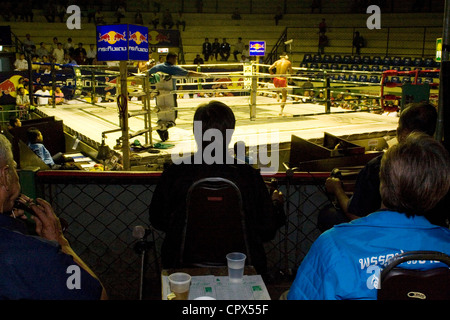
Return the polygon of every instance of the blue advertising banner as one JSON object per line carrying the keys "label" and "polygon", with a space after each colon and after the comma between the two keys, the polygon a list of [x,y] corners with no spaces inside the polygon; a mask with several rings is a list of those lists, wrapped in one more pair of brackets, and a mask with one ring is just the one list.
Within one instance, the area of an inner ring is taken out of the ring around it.
{"label": "blue advertising banner", "polygon": [[147,61],[149,52],[148,45],[148,28],[146,27],[134,25],[120,24],[122,25],[101,25],[97,26],[97,61],[115,61],[140,60]]}
{"label": "blue advertising banner", "polygon": [[125,25],[103,25],[97,26],[97,61],[124,61],[128,60],[128,40],[127,42],[128,25],[124,24]]}
{"label": "blue advertising banner", "polygon": [[129,25],[128,49],[129,55],[129,60],[140,61],[148,61],[149,57],[148,28],[147,27],[135,25]]}
{"label": "blue advertising banner", "polygon": [[265,54],[266,46],[266,42],[264,41],[250,41],[249,44],[249,55],[252,56],[264,56]]}

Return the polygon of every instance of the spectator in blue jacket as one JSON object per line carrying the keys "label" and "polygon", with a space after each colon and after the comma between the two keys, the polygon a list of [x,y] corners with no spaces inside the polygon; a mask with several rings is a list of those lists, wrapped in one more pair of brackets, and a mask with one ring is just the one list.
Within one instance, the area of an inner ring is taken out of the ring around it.
{"label": "spectator in blue jacket", "polygon": [[[362,218],[338,225],[323,233],[314,243],[299,268],[295,279],[287,296],[287,300],[322,300],[377,299],[377,285],[380,271],[386,264],[389,259],[404,252],[419,250],[438,251],[450,255],[450,229],[433,224],[425,217],[450,190],[450,156],[442,144],[425,133],[413,132],[402,142],[388,149],[381,161],[380,174],[380,190],[382,201],[382,209]],[[422,264],[402,264],[401,267],[427,269],[442,266],[438,263],[426,262]]]}
{"label": "spectator in blue jacket", "polygon": [[46,148],[43,143],[43,137],[41,131],[33,127],[27,130],[28,147],[52,169],[56,169],[60,167],[60,164],[55,164],[55,160],[57,161],[62,158],[62,154],[58,153],[52,157],[51,153]]}

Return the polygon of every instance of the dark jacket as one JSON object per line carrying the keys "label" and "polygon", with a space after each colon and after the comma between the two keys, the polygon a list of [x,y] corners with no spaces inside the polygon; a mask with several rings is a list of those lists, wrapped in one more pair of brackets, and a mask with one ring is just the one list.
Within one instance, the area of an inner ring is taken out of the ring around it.
{"label": "dark jacket", "polygon": [[233,181],[241,191],[246,223],[249,232],[248,236],[250,251],[255,269],[262,274],[266,272],[266,258],[263,243],[273,239],[278,228],[284,224],[284,210],[273,205],[269,192],[259,171],[247,164],[225,165],[215,164],[210,165],[204,164],[184,164],[171,165],[164,171],[154,192],[150,206],[150,221],[153,227],[166,233],[161,252],[163,268],[169,268],[174,267],[179,259],[182,232],[184,225],[186,209],[186,197],[189,187],[197,180],[208,177],[221,177]]}

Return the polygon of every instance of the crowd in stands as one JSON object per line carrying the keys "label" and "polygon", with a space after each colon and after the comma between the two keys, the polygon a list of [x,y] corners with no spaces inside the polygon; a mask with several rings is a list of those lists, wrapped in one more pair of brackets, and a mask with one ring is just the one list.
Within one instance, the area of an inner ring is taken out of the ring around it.
{"label": "crowd in stands", "polygon": [[[250,61],[249,46],[242,41],[242,37],[239,37],[236,42],[233,46],[233,52],[232,47],[225,37],[222,39],[222,43],[220,43],[218,38],[214,38],[214,42],[210,42],[209,38],[205,38],[205,39],[202,45],[202,53],[204,58],[204,62],[212,61],[214,59],[217,61],[227,61],[232,53],[234,57],[234,61],[246,62]],[[238,61],[238,55],[240,55],[239,59]],[[220,60],[218,59],[220,55]]]}
{"label": "crowd in stands", "polygon": [[[128,16],[135,18],[136,23],[143,24],[142,16],[142,12],[153,12],[159,16],[158,18],[161,22],[165,13],[164,4],[159,0],[151,0],[140,10],[138,10],[130,16],[129,13],[126,0],[114,1],[104,1],[84,0],[73,3],[67,0],[45,0],[41,1],[31,0],[16,1],[7,0],[2,2],[2,10],[1,15],[5,21],[14,21],[33,22],[36,13],[45,17],[46,21],[50,23],[59,22],[64,22],[68,16],[66,10],[69,5],[74,4],[78,5],[82,11],[82,15],[90,22],[98,24],[115,22],[120,23],[122,19]],[[394,12],[398,11],[421,12],[434,11],[432,1],[411,1],[410,6],[405,6],[402,8],[396,8],[393,1],[377,1],[376,4],[381,8],[382,12]],[[352,13],[365,13],[369,4],[367,1],[353,0],[349,8],[339,10],[348,10]],[[276,26],[286,13],[305,13],[304,9],[300,12],[291,12],[298,9],[293,9],[288,6],[284,8],[278,5],[274,11],[274,19]],[[311,13],[322,13],[323,5],[321,0],[310,0]],[[183,12],[180,12],[177,18],[166,16],[167,21],[177,25],[177,19],[182,26],[184,19],[182,16]],[[232,12],[230,18],[234,20],[238,20],[242,19],[241,13],[239,7],[235,7]],[[199,13],[203,13],[203,1],[196,0],[195,5],[195,12]],[[104,12],[114,12],[115,21],[105,21],[105,17]],[[146,23],[152,23],[148,20]],[[161,16],[158,15],[164,12]]]}
{"label": "crowd in stands", "polygon": [[[51,69],[50,63],[54,63],[56,70],[63,69],[67,64],[74,65],[88,65],[97,64],[96,58],[97,54],[95,44],[89,44],[87,51],[84,44],[80,42],[75,46],[71,37],[68,37],[65,43],[60,42],[57,37],[53,37],[52,43],[49,45],[41,40],[38,47],[32,39],[30,34],[28,33],[23,41],[22,41],[25,52],[31,56],[32,68],[36,73],[49,73]],[[16,71],[21,71],[28,70],[28,63],[25,58],[25,54],[20,54],[14,63],[14,67]]]}

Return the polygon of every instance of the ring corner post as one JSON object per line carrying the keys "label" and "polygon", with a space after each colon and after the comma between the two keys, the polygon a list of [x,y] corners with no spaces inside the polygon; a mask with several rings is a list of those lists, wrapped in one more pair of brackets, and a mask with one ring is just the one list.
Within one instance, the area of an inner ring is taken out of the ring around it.
{"label": "ring corner post", "polygon": [[[120,61],[120,88],[121,92],[120,95],[123,99],[120,99],[122,103],[120,115],[122,119],[121,123],[122,135],[122,156],[123,166],[125,171],[130,171],[130,154],[129,139],[128,116],[128,103],[127,80],[127,61]],[[118,101],[119,104],[119,98]]]}
{"label": "ring corner post", "polygon": [[324,71],[324,75],[325,93],[325,97],[326,101],[325,106],[325,113],[329,114],[330,112],[331,114],[331,91],[330,82],[330,78],[326,71]]}
{"label": "ring corner post", "polygon": [[258,74],[257,68],[258,68],[257,64],[253,63],[252,64],[251,73],[251,77],[250,98],[250,120],[255,120],[256,118],[256,108],[257,88],[257,72]]}

